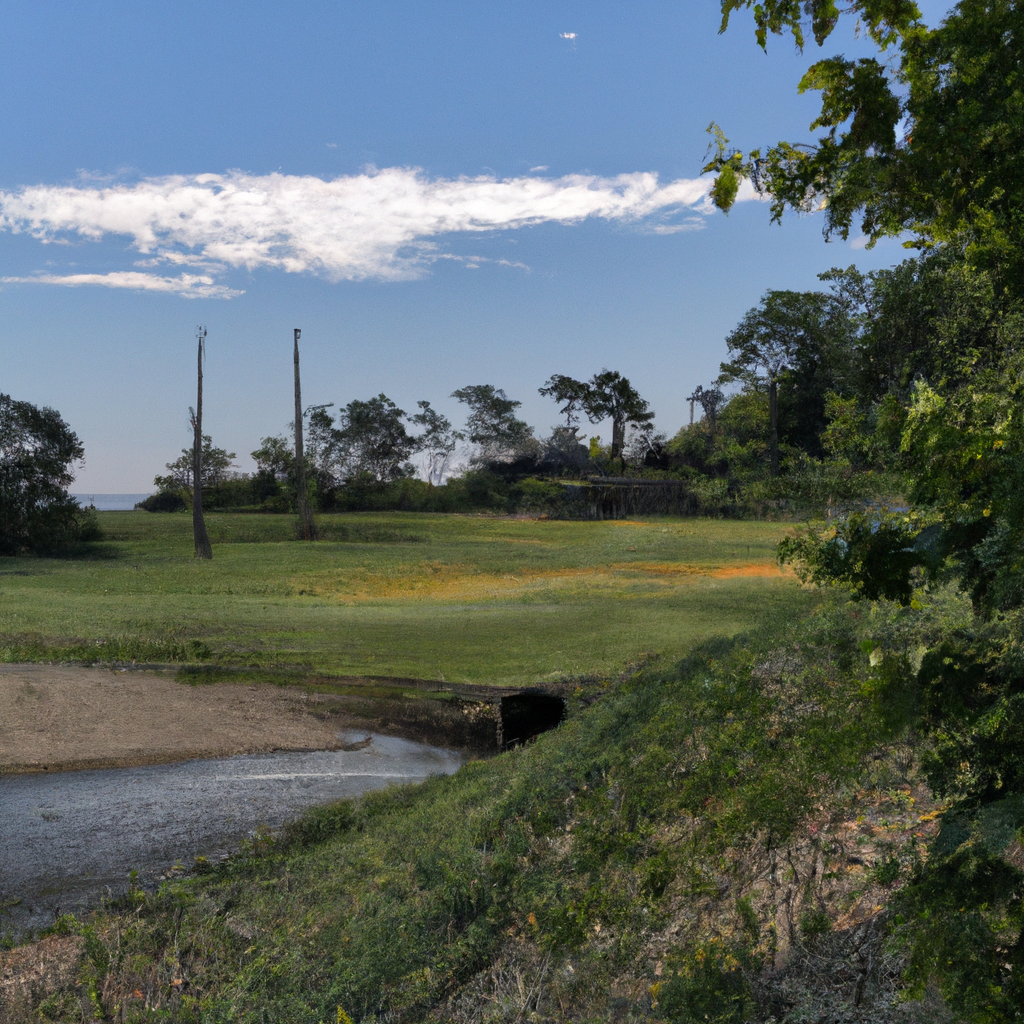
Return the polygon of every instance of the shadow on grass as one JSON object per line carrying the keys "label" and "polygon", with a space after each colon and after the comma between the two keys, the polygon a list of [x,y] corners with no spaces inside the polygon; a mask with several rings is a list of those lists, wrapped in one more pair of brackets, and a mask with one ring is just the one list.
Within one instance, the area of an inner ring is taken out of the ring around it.
{"label": "shadow on grass", "polygon": [[[48,561],[66,561],[77,562],[100,561],[115,561],[125,556],[123,550],[113,545],[108,541],[87,541],[64,548],[38,553],[24,553],[3,556],[0,563],[36,563]],[[27,570],[0,571],[0,575],[17,575],[26,576],[35,574]]]}

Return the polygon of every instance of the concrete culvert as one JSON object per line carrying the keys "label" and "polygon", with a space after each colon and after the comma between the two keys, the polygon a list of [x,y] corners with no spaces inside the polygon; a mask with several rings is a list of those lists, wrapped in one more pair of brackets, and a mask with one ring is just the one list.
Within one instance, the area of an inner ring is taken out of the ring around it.
{"label": "concrete culvert", "polygon": [[521,692],[500,698],[500,732],[499,745],[505,747],[523,743],[559,725],[565,715],[565,702],[563,698],[540,692]]}

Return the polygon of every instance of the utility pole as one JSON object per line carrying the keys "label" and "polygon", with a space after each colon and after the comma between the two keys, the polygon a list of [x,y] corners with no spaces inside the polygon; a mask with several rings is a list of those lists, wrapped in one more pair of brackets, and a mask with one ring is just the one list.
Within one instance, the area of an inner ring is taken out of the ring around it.
{"label": "utility pole", "polygon": [[295,410],[295,457],[296,479],[296,508],[299,518],[299,528],[303,540],[310,541],[316,539],[316,530],[307,504],[306,479],[303,444],[303,415],[301,399],[299,355],[299,341],[301,330],[295,327],[294,332],[294,388]]}
{"label": "utility pole", "polygon": [[207,333],[205,326],[196,327],[196,336],[198,344],[197,361],[197,403],[195,411],[190,410],[194,436],[193,459],[193,522],[195,557],[208,560],[213,558],[212,547],[205,526],[202,504],[202,447],[203,443],[202,424],[203,378],[203,362],[205,354],[205,340]]}

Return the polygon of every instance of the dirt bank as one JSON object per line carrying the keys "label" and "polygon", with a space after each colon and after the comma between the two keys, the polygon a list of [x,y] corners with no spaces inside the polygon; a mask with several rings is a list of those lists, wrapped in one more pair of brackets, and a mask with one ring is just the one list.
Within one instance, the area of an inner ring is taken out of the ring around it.
{"label": "dirt bank", "polygon": [[331,698],[276,686],[221,683],[198,686],[183,685],[170,673],[45,665],[0,665],[0,773],[124,766],[285,749],[336,749],[339,729],[358,726]]}

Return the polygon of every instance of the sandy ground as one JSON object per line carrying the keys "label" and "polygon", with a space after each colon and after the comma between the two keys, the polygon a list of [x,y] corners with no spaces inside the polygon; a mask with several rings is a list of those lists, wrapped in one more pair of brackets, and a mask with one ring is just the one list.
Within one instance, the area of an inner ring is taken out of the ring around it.
{"label": "sandy ground", "polygon": [[172,674],[52,665],[0,665],[0,773],[125,766],[284,749],[326,749],[339,747],[338,731],[347,724],[329,711],[331,700],[270,685],[222,684],[191,686],[176,682]]}

